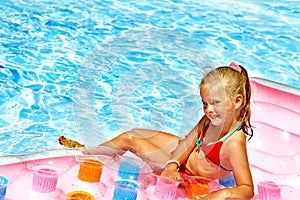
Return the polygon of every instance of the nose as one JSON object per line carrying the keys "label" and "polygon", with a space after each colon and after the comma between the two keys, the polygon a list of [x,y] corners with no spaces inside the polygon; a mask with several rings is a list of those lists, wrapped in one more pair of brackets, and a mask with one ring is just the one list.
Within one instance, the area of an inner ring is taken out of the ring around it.
{"label": "nose", "polygon": [[208,104],[207,107],[207,112],[212,113],[214,110],[214,106],[210,104]]}

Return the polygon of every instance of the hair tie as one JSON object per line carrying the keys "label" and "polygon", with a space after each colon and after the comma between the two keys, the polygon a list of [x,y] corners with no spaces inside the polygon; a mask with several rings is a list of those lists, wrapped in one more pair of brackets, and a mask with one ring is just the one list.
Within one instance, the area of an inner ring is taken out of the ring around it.
{"label": "hair tie", "polygon": [[231,62],[229,66],[231,68],[239,72],[240,73],[242,73],[242,68],[240,67],[241,66],[234,62]]}

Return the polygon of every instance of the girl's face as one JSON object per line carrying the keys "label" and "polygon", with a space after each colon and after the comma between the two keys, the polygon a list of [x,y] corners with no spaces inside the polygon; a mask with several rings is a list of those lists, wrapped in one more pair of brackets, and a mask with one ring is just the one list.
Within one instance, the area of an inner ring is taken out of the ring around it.
{"label": "girl's face", "polygon": [[225,91],[224,86],[220,85],[212,85],[206,84],[201,87],[200,91],[200,95],[202,99],[203,105],[203,109],[205,114],[211,121],[213,125],[218,126],[226,126],[226,124],[231,124],[235,118],[236,108],[235,102],[226,95]]}

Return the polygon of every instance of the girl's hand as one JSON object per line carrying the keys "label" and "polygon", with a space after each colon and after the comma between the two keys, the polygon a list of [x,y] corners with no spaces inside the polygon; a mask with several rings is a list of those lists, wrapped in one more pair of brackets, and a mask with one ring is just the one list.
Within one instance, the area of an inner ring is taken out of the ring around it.
{"label": "girl's hand", "polygon": [[177,170],[177,166],[175,167],[172,165],[170,164],[166,166],[166,167],[161,174],[161,176],[167,178],[175,180],[177,180],[177,181],[182,179],[179,172]]}
{"label": "girl's hand", "polygon": [[208,194],[205,196],[197,198],[195,199],[208,200],[222,200],[227,199],[228,195],[226,191],[227,190],[219,190]]}

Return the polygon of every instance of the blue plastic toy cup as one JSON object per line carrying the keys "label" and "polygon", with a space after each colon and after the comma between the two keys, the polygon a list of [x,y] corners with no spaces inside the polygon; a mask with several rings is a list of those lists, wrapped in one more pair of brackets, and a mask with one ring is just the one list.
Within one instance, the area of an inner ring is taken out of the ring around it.
{"label": "blue plastic toy cup", "polygon": [[114,194],[113,195],[113,200],[136,200],[137,198],[137,190],[139,187],[139,185],[134,181],[130,180],[120,179],[115,182]]}
{"label": "blue plastic toy cup", "polygon": [[138,180],[136,179],[138,179],[141,167],[137,164],[131,160],[127,159],[123,159],[125,160],[121,160],[118,172],[118,176],[122,179]]}
{"label": "blue plastic toy cup", "polygon": [[233,174],[230,174],[224,177],[219,179],[219,184],[224,187],[227,188],[231,188],[236,187],[236,184]]}
{"label": "blue plastic toy cup", "polygon": [[7,185],[9,184],[9,180],[5,177],[4,176],[0,176],[0,200],[4,200],[6,193]]}

